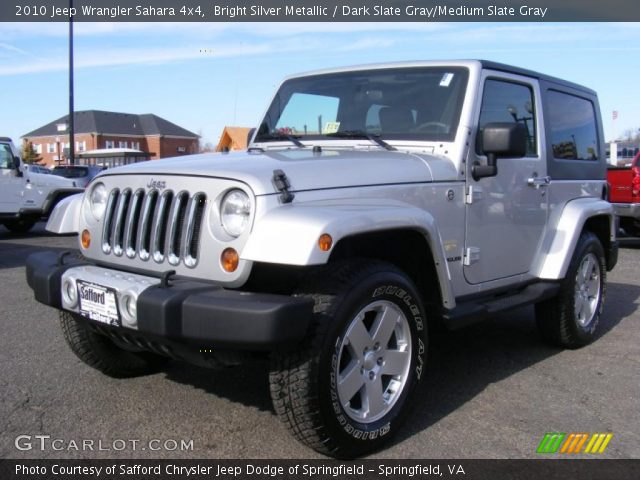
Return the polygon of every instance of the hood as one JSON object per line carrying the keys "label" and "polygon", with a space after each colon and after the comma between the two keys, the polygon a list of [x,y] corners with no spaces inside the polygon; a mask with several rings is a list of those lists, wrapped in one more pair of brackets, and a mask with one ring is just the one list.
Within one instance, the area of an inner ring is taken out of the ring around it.
{"label": "hood", "polygon": [[73,179],[69,179],[50,174],[45,174],[34,172],[25,172],[24,174],[31,183],[39,187],[69,188],[77,187],[81,188],[84,186],[75,181],[74,183]]}
{"label": "hood", "polygon": [[446,168],[454,179],[456,174],[455,169],[449,160],[429,155],[419,155],[402,152],[379,150],[357,150],[325,149],[320,153],[315,154],[309,149],[283,149],[283,150],[260,152],[242,152],[223,154],[203,154],[148,161],[108,170],[100,175],[135,174],[154,175],[195,175],[238,180],[250,186],[256,195],[263,195],[276,193],[271,181],[274,170],[281,170],[286,174],[291,186],[290,191],[295,192],[309,190],[416,182],[428,182],[433,181],[431,162],[451,166]]}

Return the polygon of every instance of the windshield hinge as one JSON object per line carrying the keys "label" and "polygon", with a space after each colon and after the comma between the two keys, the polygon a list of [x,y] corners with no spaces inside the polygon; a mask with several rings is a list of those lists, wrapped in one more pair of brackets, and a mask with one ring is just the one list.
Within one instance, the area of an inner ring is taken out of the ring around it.
{"label": "windshield hinge", "polygon": [[274,170],[273,173],[272,183],[277,191],[281,192],[280,199],[281,203],[285,204],[293,201],[295,195],[288,190],[291,186],[289,181],[285,173],[281,170]]}

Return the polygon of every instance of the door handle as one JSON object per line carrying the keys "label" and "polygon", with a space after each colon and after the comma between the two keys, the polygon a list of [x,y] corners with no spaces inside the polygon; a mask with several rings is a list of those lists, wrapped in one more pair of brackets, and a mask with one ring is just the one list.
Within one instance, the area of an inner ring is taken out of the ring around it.
{"label": "door handle", "polygon": [[549,176],[539,177],[537,176],[533,176],[527,179],[527,185],[536,189],[538,189],[542,187],[547,187],[550,183],[551,179]]}

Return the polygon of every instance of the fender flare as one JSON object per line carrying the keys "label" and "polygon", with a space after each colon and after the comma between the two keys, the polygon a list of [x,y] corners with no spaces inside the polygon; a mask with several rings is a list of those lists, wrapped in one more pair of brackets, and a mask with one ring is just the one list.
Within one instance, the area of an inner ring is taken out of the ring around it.
{"label": "fender flare", "polygon": [[[333,249],[343,239],[353,235],[379,231],[403,229],[415,230],[424,236],[433,256],[439,282],[444,307],[448,309],[455,307],[455,299],[451,283],[451,278],[440,234],[434,219],[430,214],[413,206],[402,203],[380,204],[380,201],[353,200],[346,204],[339,204],[332,202],[284,205],[270,211],[256,220],[248,241],[241,253],[241,259],[257,262],[301,266],[321,265],[327,263]],[[319,237],[323,234],[330,234],[333,240],[333,247],[327,252],[322,251],[318,246]]]}
{"label": "fender flare", "polygon": [[57,203],[50,215],[46,226],[46,230],[57,234],[74,233],[79,233],[80,212],[83,198],[83,193],[78,193],[64,198]]}
{"label": "fender flare", "polygon": [[549,231],[544,242],[549,247],[541,249],[540,260],[534,270],[536,277],[547,280],[558,280],[564,278],[579,238],[586,223],[589,219],[598,216],[609,216],[610,239],[615,242],[616,228],[613,206],[607,201],[595,198],[579,198],[566,203],[555,228]]}

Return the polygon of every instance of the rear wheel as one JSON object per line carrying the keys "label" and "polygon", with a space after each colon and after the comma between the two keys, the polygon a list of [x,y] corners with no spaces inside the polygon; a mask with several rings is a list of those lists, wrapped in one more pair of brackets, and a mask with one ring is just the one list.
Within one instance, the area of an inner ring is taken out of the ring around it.
{"label": "rear wheel", "polygon": [[536,318],[539,329],[544,338],[553,344],[566,348],[579,348],[593,341],[603,308],[606,286],[606,268],[604,250],[598,238],[592,232],[583,232],[579,240],[565,278],[562,282],[560,292],[556,297],[536,305]]}
{"label": "rear wheel", "polygon": [[424,309],[416,289],[411,280],[393,266],[382,262],[350,261],[328,267],[307,281],[300,293],[315,299],[314,322],[306,342],[297,351],[273,354],[270,381],[272,401],[277,414],[296,438],[306,445],[324,454],[342,458],[351,458],[377,449],[394,434],[405,418],[426,361],[426,338]]}
{"label": "rear wheel", "polygon": [[13,220],[4,222],[5,227],[10,231],[14,233],[25,233],[29,231],[35,226],[36,220],[30,220],[22,219],[20,220]]}
{"label": "rear wheel", "polygon": [[111,377],[121,378],[138,376],[156,372],[167,363],[168,359],[150,352],[125,350],[117,345],[107,337],[91,331],[89,326],[85,320],[70,312],[60,311],[60,324],[65,340],[75,355],[86,364]]}

